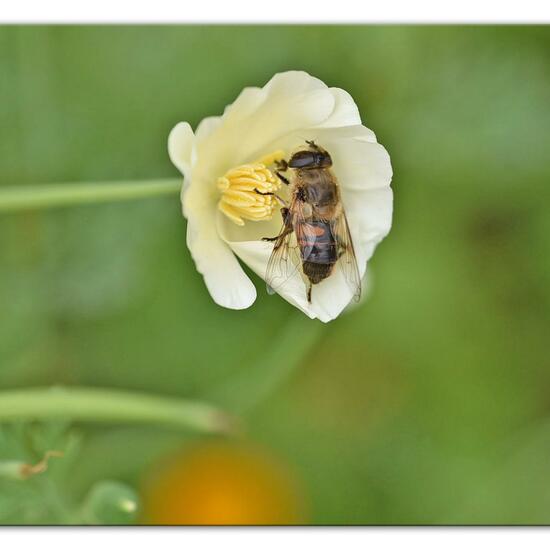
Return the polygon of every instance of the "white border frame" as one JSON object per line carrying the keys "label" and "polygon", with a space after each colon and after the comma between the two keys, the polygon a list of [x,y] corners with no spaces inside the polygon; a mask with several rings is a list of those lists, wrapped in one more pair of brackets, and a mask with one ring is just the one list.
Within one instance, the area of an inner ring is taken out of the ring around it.
{"label": "white border frame", "polygon": [[197,2],[181,0],[156,0],[152,2],[141,2],[126,0],[103,0],[85,1],[63,0],[3,0],[0,21],[4,23],[350,23],[354,24],[369,23],[536,23],[550,22],[550,3],[543,0],[501,1],[466,0],[443,2],[439,0],[385,0],[381,2],[354,0],[279,0],[271,4],[248,0],[201,0]]}
{"label": "white border frame", "polygon": [[240,550],[286,550],[312,548],[319,550],[341,548],[348,550],[404,549],[409,550],[453,550],[498,548],[500,550],[515,549],[524,547],[530,550],[547,550],[550,539],[549,529],[533,528],[529,529],[523,528],[364,528],[357,527],[327,528],[214,528],[169,528],[106,528],[0,528],[0,539],[4,548],[39,548],[43,550],[96,550],[100,547],[104,550],[127,548],[134,550],[156,548],[167,550],[187,548],[191,549]]}

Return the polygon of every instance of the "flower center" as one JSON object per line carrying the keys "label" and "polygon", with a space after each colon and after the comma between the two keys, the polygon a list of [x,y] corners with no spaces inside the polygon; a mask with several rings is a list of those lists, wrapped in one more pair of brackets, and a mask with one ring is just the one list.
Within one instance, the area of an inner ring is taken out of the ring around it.
{"label": "flower center", "polygon": [[227,171],[225,175],[217,179],[217,187],[222,193],[217,207],[232,221],[239,226],[244,226],[244,220],[257,221],[270,220],[278,203],[273,194],[282,185],[276,175],[267,167],[274,165],[276,161],[283,159],[285,155],[283,151],[276,151],[254,163],[241,165]]}

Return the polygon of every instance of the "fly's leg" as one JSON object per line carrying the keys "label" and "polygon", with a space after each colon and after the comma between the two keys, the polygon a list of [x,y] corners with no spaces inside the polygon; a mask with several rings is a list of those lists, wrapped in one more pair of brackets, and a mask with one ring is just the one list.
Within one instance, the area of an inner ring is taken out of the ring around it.
{"label": "fly's leg", "polygon": [[277,241],[280,239],[282,239],[287,235],[293,232],[293,230],[292,226],[287,226],[282,233],[274,237],[264,237],[260,240],[267,242],[272,242]]}
{"label": "fly's leg", "polygon": [[289,179],[281,174],[281,172],[286,172],[288,169],[288,164],[286,160],[277,160],[279,161],[275,161],[275,166],[276,164],[277,169],[275,173],[280,180],[286,185],[289,185],[290,183]]}
{"label": "fly's leg", "polygon": [[261,192],[256,187],[255,192],[258,194],[265,196],[273,196],[279,203],[282,207],[280,210],[285,226],[284,231],[280,234],[274,237],[266,237],[262,238],[263,241],[272,242],[277,240],[285,236],[293,231],[293,229],[289,214],[289,210],[287,201],[272,192]]}
{"label": "fly's leg", "polygon": [[312,285],[311,281],[308,281],[307,296],[307,302],[311,304]]}
{"label": "fly's leg", "polygon": [[[283,198],[272,192],[263,192],[256,188],[253,190],[258,194],[264,196],[273,196],[281,206],[286,207],[284,208],[288,207],[288,203]],[[282,211],[284,209],[281,209],[281,213]]]}
{"label": "fly's leg", "polygon": [[275,173],[280,180],[286,185],[290,185],[290,181],[286,177],[281,174],[279,170],[276,170]]}
{"label": "fly's leg", "polygon": [[293,232],[293,229],[289,214],[289,210],[286,206],[280,209],[284,222],[285,226],[283,232],[278,235],[274,237],[265,237],[260,240],[268,242],[273,242],[283,238],[287,235]]}

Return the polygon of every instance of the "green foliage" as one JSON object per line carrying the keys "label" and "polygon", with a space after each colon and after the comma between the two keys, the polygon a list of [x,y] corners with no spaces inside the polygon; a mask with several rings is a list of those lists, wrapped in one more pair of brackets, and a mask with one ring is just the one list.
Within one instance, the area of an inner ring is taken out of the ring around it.
{"label": "green foliage", "polygon": [[[80,468],[81,452],[81,436],[63,423],[51,422],[38,424],[15,423],[0,429],[0,522],[6,524],[129,524],[136,520],[140,501],[132,488],[121,482],[107,480],[99,481],[92,486],[82,503],[78,503],[79,497],[71,489],[73,474]],[[30,472],[27,468],[39,463],[43,461],[44,468]],[[27,471],[27,475],[20,474]]]}
{"label": "green foliage", "polygon": [[17,423],[9,426],[2,426],[0,433],[0,464],[12,463],[31,465],[38,463],[50,451],[62,452],[62,456],[50,458],[47,463],[47,469],[43,472],[24,478],[16,476],[0,476],[0,522],[9,524],[14,523],[47,524],[72,523],[73,516],[67,495],[64,493],[63,486],[78,454],[79,436],[74,432],[67,430],[67,425],[60,423],[50,423],[41,425]]}

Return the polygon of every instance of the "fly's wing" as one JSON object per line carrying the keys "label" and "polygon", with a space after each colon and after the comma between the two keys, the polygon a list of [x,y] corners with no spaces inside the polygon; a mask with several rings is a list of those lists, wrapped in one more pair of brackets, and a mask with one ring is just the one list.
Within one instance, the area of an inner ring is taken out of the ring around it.
{"label": "fly's wing", "polygon": [[274,247],[268,262],[267,266],[265,279],[268,293],[272,294],[281,289],[287,281],[293,277],[297,271],[302,275],[302,260],[297,240],[293,229],[303,220],[302,210],[300,206],[301,202],[293,198],[288,211],[287,218],[275,242]]}
{"label": "fly's wing", "polygon": [[356,302],[360,301],[361,291],[361,279],[354,250],[353,244],[346,217],[343,209],[340,214],[333,222],[333,234],[336,240],[338,247],[338,252],[339,258],[338,263],[346,281],[353,295],[352,300]]}

